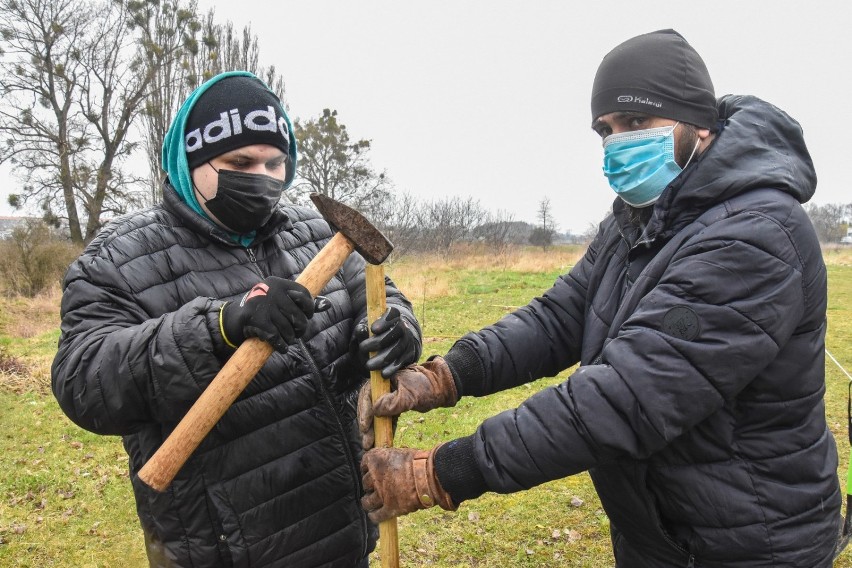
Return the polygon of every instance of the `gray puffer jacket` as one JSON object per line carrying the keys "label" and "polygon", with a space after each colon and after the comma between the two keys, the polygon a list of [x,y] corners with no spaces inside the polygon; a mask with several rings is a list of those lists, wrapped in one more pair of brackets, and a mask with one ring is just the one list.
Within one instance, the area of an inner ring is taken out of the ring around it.
{"label": "gray puffer jacket", "polygon": [[814,230],[801,205],[815,191],[816,177],[799,125],[779,109],[752,97],[728,96],[719,100],[721,130],[710,148],[665,190],[644,233],[632,229],[619,200],[581,261],[541,297],[497,323],[461,339],[445,356],[466,395],[482,395],[556,373],[578,362],[582,365],[566,382],[532,396],[519,407],[485,421],[474,435],[443,446],[435,458],[438,477],[456,501],[487,491],[514,492],[589,469],[609,519],[618,568],[803,566],[830,567],[841,516],[836,446],[825,420],[824,342],[827,286],[826,272]]}
{"label": "gray puffer jacket", "polygon": [[[54,392],[65,414],[82,427],[100,434],[122,435],[128,455],[138,510],[152,566],[190,568],[230,566],[352,568],[375,547],[376,531],[360,508],[360,444],[356,432],[353,400],[365,374],[348,355],[354,326],[366,314],[363,258],[354,253],[323,291],[333,307],[312,317],[306,334],[283,355],[276,351],[188,461],[166,493],[157,493],[140,482],[136,475],[233,352],[222,340],[217,319],[220,307],[269,275],[295,279],[333,234],[328,224],[313,210],[296,207],[280,208],[249,248],[238,247],[181,202],[172,188],[166,185],[164,204],[117,220],[105,228],[67,272],[62,303],[62,333],[52,371]],[[388,279],[387,298],[420,333],[408,302]]]}

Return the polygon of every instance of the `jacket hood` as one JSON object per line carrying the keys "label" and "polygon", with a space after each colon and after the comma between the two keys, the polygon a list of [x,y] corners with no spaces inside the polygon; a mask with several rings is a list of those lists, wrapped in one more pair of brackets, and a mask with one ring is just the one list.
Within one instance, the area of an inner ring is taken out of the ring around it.
{"label": "jacket hood", "polygon": [[681,196],[695,198],[703,193],[716,194],[719,202],[743,192],[758,188],[774,188],[790,194],[801,203],[807,202],[815,192],[817,180],[815,170],[804,140],[803,131],[799,123],[777,107],[755,97],[727,95],[717,101],[722,130],[690,180],[685,180]]}
{"label": "jacket hood", "polygon": [[772,188],[788,193],[801,203],[807,202],[815,192],[817,180],[815,169],[804,140],[803,131],[799,123],[779,108],[754,96],[726,95],[718,100],[719,128],[711,146],[668,187],[656,204],[654,214],[646,230],[647,235],[679,230],[711,207],[735,196],[755,189]]}

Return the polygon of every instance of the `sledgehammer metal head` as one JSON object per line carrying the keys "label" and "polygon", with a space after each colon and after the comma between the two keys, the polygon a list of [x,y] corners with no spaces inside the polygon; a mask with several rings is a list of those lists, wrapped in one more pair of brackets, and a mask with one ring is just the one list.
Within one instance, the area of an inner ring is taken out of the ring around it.
{"label": "sledgehammer metal head", "polygon": [[329,224],[353,243],[354,247],[369,263],[378,265],[385,261],[393,249],[392,243],[373,225],[359,212],[338,201],[318,193],[311,193],[310,198],[318,210]]}

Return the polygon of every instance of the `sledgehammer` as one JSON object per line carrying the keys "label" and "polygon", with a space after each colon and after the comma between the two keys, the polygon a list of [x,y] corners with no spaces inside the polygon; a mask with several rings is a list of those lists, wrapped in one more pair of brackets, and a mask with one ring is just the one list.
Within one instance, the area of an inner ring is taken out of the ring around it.
{"label": "sledgehammer", "polygon": [[[204,391],[176,427],[146,464],[139,471],[139,478],[150,487],[161,492],[165,490],[194,451],[269,358],[274,349],[268,343],[256,338],[249,338],[244,341]],[[326,220],[337,232],[309,263],[295,281],[305,286],[315,298],[342,266],[349,255],[356,249],[370,264],[382,264],[394,247],[384,235],[357,211],[328,197],[314,193],[309,197]]]}

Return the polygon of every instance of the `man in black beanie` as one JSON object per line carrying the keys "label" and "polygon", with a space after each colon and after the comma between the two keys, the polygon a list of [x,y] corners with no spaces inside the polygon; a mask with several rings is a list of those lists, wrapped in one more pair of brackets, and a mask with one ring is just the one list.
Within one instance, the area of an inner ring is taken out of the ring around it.
{"label": "man in black beanie", "polygon": [[[63,287],[61,337],[52,370],[53,391],[65,413],[78,425],[99,434],[122,435],[151,567],[287,567],[366,568],[377,530],[360,506],[360,442],[355,422],[355,400],[368,369],[380,369],[388,376],[420,356],[421,335],[409,302],[388,278],[386,285],[388,310],[373,326],[373,336],[367,340],[364,258],[354,253],[323,290],[329,309],[317,311],[311,294],[294,280],[333,235],[332,228],[312,209],[278,204],[293,179],[297,162],[296,139],[281,100],[261,81],[248,72],[227,72],[214,77],[192,93],[174,118],[163,147],[163,204],[111,221],[69,269]],[[250,336],[269,342],[276,351],[191,457],[166,492],[158,493],[139,480],[137,474],[241,343]]]}
{"label": "man in black beanie", "polygon": [[400,371],[394,378],[395,390],[371,404],[367,387],[358,401],[364,445],[371,445],[370,418],[454,405],[461,396],[482,396],[548,376],[580,364],[565,382],[533,395],[518,407],[485,420],[474,434],[426,450],[375,448],[363,456],[364,507],[375,522],[437,504],[448,511],[486,492],[510,493],[588,470],[609,518],[615,563],[618,568],[831,566],[841,521],[836,446],[825,420],[824,342],[826,310],[826,272],[815,232],[802,206],[815,192],[816,176],[799,124],[777,108],[752,96],[725,96],[717,100],[704,62],[682,36],[669,29],[634,37],[613,49],[601,63],[592,88],[592,127],[603,139],[603,171],[618,197],[583,258],[548,291],[500,321],[459,339],[444,356]]}

